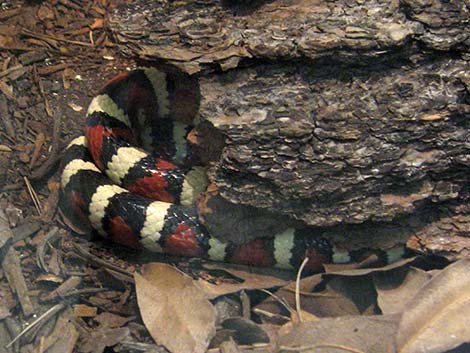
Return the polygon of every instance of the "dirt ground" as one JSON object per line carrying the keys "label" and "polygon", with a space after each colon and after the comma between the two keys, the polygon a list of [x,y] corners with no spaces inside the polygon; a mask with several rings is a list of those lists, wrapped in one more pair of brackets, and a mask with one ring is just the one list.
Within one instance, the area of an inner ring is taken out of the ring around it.
{"label": "dirt ground", "polygon": [[[70,294],[77,287],[82,288],[64,302],[70,300],[76,304],[81,293],[103,293],[103,283],[92,278],[98,273],[83,265],[88,254],[76,256],[72,247],[69,254],[58,254],[57,247],[67,251],[67,240],[70,236],[58,212],[58,171],[61,152],[71,139],[82,134],[85,113],[91,98],[105,81],[117,73],[131,67],[131,62],[121,56],[104,28],[104,19],[123,1],[83,1],[53,0],[24,2],[16,1],[2,2],[0,6],[0,139],[0,228],[2,249],[8,240],[7,233],[17,238],[13,241],[16,250],[6,256],[4,250],[0,258],[5,261],[0,272],[0,317],[3,321],[0,330],[0,352],[66,352],[74,349],[78,334],[64,326],[54,329],[52,323],[37,326],[35,332],[4,349],[22,330],[24,323],[30,323],[51,307],[64,289]],[[108,291],[101,299],[100,306],[113,306],[114,316],[120,311],[135,320],[135,309],[129,309],[135,299],[130,298],[130,284],[128,279],[118,283],[119,291]],[[91,335],[89,340],[80,350],[93,352],[103,350],[106,344],[97,344]],[[84,332],[92,333],[93,325],[82,321]],[[68,337],[57,346],[58,337]],[[21,282],[14,288],[10,287],[12,281]],[[136,323],[136,332],[141,332],[142,326]],[[50,334],[41,334],[41,327]],[[101,277],[106,280],[106,274],[102,272]],[[90,307],[85,306],[81,309],[87,311]],[[122,262],[120,266],[128,266]]]}

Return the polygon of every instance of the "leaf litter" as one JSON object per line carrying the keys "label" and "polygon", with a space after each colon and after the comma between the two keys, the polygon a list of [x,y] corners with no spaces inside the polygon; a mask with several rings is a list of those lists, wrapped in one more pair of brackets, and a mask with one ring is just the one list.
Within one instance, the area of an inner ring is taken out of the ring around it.
{"label": "leaf litter", "polygon": [[136,272],[135,277],[137,298],[141,315],[146,326],[155,341],[163,345],[173,353],[200,353],[205,352],[212,338],[215,334],[215,310],[203,291],[197,286],[191,278],[169,265],[157,263],[153,263],[143,266],[141,275]]}

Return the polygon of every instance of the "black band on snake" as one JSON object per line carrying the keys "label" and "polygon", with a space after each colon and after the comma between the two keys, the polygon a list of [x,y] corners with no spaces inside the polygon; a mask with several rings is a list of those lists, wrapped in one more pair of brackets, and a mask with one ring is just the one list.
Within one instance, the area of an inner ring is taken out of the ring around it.
{"label": "black band on snake", "polygon": [[[295,229],[290,228],[270,237],[256,239],[246,244],[238,245],[222,242],[213,237],[198,220],[197,210],[194,206],[195,198],[208,186],[205,171],[203,167],[178,167],[189,155],[186,136],[192,127],[171,118],[169,96],[175,88],[165,73],[153,68],[140,68],[117,76],[106,84],[90,104],[86,120],[86,134],[75,139],[69,145],[64,156],[61,182],[63,194],[75,217],[90,224],[99,234],[123,245],[135,248],[145,247],[149,250],[184,256],[207,258],[212,260],[239,263],[256,266],[276,266],[286,268],[297,268],[305,257],[310,258],[305,269],[318,271],[324,263],[347,262],[361,256],[360,252],[339,252],[324,238],[316,236],[310,228]],[[401,256],[401,248],[390,251],[386,254],[391,261]],[[150,124],[158,127],[157,135],[149,133],[147,128]]]}

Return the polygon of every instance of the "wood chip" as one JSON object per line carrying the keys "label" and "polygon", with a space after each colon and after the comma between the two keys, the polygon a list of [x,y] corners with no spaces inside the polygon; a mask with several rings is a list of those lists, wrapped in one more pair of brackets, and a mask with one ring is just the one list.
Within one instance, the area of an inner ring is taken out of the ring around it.
{"label": "wood chip", "polygon": [[77,304],[73,306],[74,314],[75,316],[80,317],[95,317],[97,314],[97,308],[82,304]]}

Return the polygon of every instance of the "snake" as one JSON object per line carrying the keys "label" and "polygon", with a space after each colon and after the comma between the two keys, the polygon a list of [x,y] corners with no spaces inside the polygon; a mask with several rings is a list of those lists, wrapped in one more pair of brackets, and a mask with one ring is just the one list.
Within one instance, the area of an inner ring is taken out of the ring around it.
{"label": "snake", "polygon": [[[62,160],[61,189],[66,209],[82,224],[87,224],[103,237],[127,247],[184,256],[256,266],[272,266],[295,269],[307,258],[305,269],[318,272],[324,264],[350,262],[364,255],[361,251],[350,252],[336,249],[327,238],[316,236],[311,227],[289,228],[281,230],[276,234],[255,239],[243,244],[228,241],[222,241],[211,235],[199,219],[196,201],[199,195],[204,192],[208,184],[205,167],[186,163],[191,158],[191,144],[186,137],[194,126],[172,118],[172,105],[179,104],[178,99],[184,99],[184,95],[178,94],[178,87],[168,74],[154,67],[140,67],[120,74],[108,81],[91,101],[86,114],[85,134],[71,141],[66,148]],[[393,249],[382,253],[390,262],[402,256],[401,250]]]}

